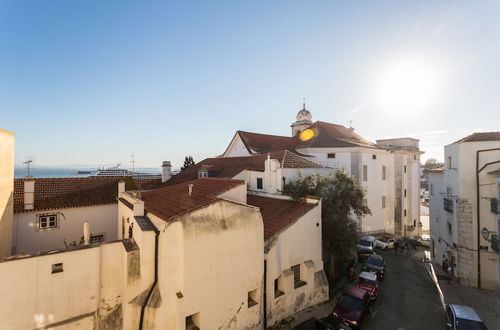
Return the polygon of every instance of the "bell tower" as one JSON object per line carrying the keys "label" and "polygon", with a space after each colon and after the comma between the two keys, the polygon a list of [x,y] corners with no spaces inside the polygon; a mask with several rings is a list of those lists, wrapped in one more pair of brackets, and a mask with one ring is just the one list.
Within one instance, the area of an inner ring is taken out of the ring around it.
{"label": "bell tower", "polygon": [[291,124],[292,132],[292,136],[295,136],[307,128],[312,124],[312,120],[311,122],[312,117],[311,113],[307,110],[305,104],[305,99],[303,103],[303,108],[297,113],[296,120],[295,122]]}

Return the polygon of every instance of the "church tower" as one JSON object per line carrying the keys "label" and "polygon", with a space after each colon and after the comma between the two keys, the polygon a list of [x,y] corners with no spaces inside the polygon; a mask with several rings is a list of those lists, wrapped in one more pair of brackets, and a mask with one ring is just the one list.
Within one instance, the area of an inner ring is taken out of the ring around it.
{"label": "church tower", "polygon": [[304,100],[303,107],[297,114],[296,118],[296,122],[291,125],[292,131],[292,136],[295,136],[310,126],[312,123],[311,119],[312,117],[311,113],[306,109],[305,105],[305,101]]}

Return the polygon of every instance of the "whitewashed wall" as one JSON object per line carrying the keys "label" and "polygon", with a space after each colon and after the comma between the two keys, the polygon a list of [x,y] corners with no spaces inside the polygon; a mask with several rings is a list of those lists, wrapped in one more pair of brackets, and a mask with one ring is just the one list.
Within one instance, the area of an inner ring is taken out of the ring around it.
{"label": "whitewashed wall", "polygon": [[[85,221],[89,221],[91,233],[96,234],[104,233],[106,241],[117,240],[117,234],[116,221],[118,212],[116,203],[104,205],[50,210],[46,210],[37,212],[26,212],[14,214],[13,243],[13,250],[18,254],[22,252],[27,253],[65,248],[64,238],[68,244],[74,241],[79,242],[83,234],[83,225]],[[38,224],[38,216],[41,214],[58,214],[58,227],[49,229],[39,229]]]}
{"label": "whitewashed wall", "polygon": [[[328,285],[323,269],[321,235],[321,203],[315,207],[275,237],[267,240],[266,247],[270,251],[266,253],[267,273],[267,285],[268,327],[306,308],[328,300]],[[292,266],[301,264],[301,274],[307,284],[294,290],[294,283]],[[277,277],[281,281],[284,294],[276,298],[274,294],[274,284]]]}

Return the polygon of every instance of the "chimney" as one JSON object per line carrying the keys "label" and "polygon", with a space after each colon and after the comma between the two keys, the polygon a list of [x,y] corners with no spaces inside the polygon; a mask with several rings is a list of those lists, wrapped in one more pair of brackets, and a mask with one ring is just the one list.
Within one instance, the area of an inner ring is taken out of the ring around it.
{"label": "chimney", "polygon": [[32,176],[26,176],[24,179],[24,210],[33,210],[34,208],[34,197],[35,185],[35,181]]}
{"label": "chimney", "polygon": [[90,243],[90,226],[88,221],[85,221],[84,224],[83,229],[84,245],[89,245]]}
{"label": "chimney", "polygon": [[121,180],[118,183],[118,197],[121,193],[125,192],[125,181]]}
{"label": "chimney", "polygon": [[162,182],[164,182],[168,181],[171,177],[171,162],[169,161],[163,161],[162,168]]}
{"label": "chimney", "polygon": [[188,195],[191,196],[192,194],[193,184],[188,184]]}

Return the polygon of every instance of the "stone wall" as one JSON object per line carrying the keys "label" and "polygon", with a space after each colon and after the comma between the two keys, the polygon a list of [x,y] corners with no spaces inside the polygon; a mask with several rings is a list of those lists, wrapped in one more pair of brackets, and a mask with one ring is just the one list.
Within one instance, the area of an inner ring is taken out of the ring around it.
{"label": "stone wall", "polygon": [[474,264],[473,260],[474,254],[474,244],[472,223],[473,225],[472,216],[472,205],[466,200],[459,200],[455,208],[457,215],[457,225],[458,249],[457,276],[460,280],[460,282],[466,285],[473,285],[471,275],[474,269]]}

